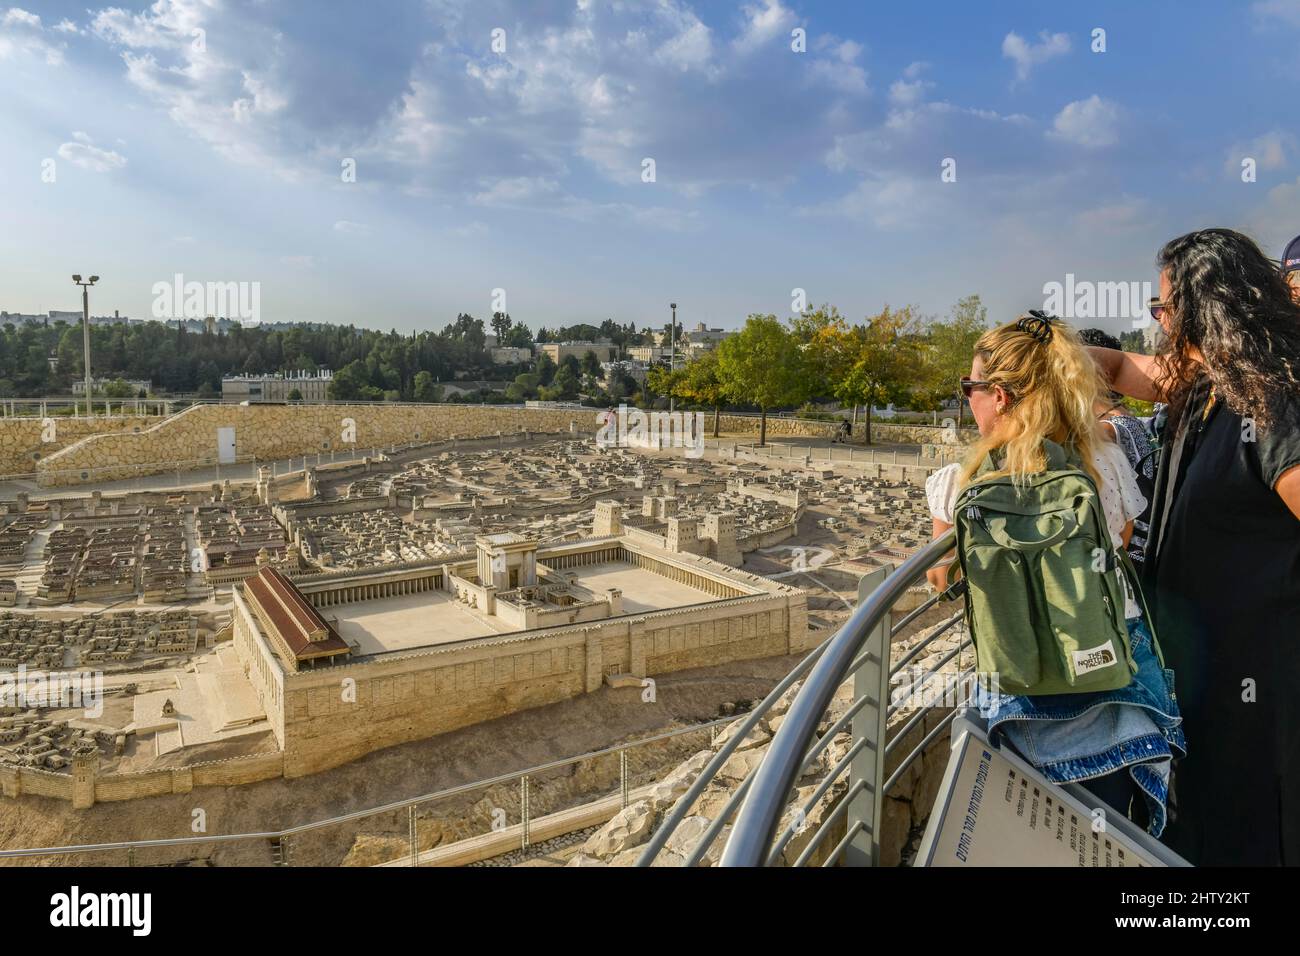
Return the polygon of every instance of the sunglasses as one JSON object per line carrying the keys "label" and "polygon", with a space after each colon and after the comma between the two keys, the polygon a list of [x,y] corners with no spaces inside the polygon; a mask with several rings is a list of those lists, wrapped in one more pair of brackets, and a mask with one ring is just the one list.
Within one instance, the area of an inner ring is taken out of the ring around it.
{"label": "sunglasses", "polygon": [[963,377],[959,380],[962,393],[965,398],[969,399],[974,389],[979,388],[988,387],[995,384],[991,382],[972,379],[968,377]]}
{"label": "sunglasses", "polygon": [[1155,300],[1148,303],[1149,314],[1155,319],[1159,319],[1163,311],[1168,308],[1168,304],[1162,301]]}

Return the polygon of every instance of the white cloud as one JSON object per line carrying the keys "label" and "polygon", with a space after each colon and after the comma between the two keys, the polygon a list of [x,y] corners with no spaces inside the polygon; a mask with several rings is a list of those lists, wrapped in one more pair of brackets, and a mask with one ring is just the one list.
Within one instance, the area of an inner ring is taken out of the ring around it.
{"label": "white cloud", "polygon": [[1146,200],[1124,196],[1120,201],[1105,204],[1080,212],[1075,218],[1075,225],[1083,232],[1113,232],[1126,230],[1146,225],[1150,214],[1150,205]]}
{"label": "white cloud", "polygon": [[97,172],[106,172],[124,167],[128,160],[118,152],[101,148],[95,146],[90,136],[81,131],[76,131],[72,133],[73,140],[59,145],[57,152],[61,158],[79,167]]}
{"label": "white cloud", "polygon": [[368,226],[364,224],[346,220],[340,220],[333,223],[332,230],[337,234],[347,236],[351,236],[364,237],[370,235],[371,230]]}
{"label": "white cloud", "polygon": [[820,56],[809,63],[809,76],[819,84],[849,95],[859,95],[868,93],[869,89],[866,70],[856,62],[863,52],[862,45],[854,41],[822,33],[812,45]]}
{"label": "white cloud", "polygon": [[16,7],[8,9],[0,20],[0,25],[7,27],[18,25],[41,29],[41,18],[37,15]]}
{"label": "white cloud", "polygon": [[1060,140],[1091,149],[1109,147],[1118,141],[1118,130],[1121,118],[1121,111],[1117,105],[1094,94],[1086,100],[1075,101],[1066,105],[1055,118],[1050,136]]}
{"label": "white cloud", "polygon": [[1300,0],[1260,0],[1260,2],[1253,3],[1251,9],[1257,18],[1264,21],[1277,20],[1292,26],[1300,27]]}
{"label": "white cloud", "polygon": [[1043,30],[1039,35],[1039,43],[1034,43],[1026,40],[1014,32],[1008,33],[1002,43],[1002,56],[1014,61],[1016,66],[1016,82],[1025,82],[1034,67],[1051,59],[1068,53],[1071,47],[1070,40],[1067,34],[1061,33],[1050,34]]}
{"label": "white cloud", "polygon": [[474,195],[471,200],[478,204],[488,206],[510,206],[561,196],[562,192],[558,183],[554,180],[541,177],[514,177],[499,180],[488,185],[486,189]]}
{"label": "white cloud", "polygon": [[115,44],[132,48],[176,49],[194,42],[194,31],[203,27],[208,13],[219,4],[214,0],[156,0],[145,12],[135,13],[116,7],[110,7],[99,11],[93,18],[89,28],[92,33]]}
{"label": "white cloud", "polygon": [[665,10],[667,15],[677,20],[677,31],[660,44],[655,53],[656,57],[663,62],[681,70],[702,69],[708,66],[713,56],[712,32],[693,12],[669,5]]}
{"label": "white cloud", "polygon": [[894,106],[904,108],[914,106],[920,103],[929,89],[933,88],[934,84],[921,78],[922,72],[929,67],[927,63],[918,61],[911,64],[903,71],[902,77],[891,84],[889,91],[889,100]]}
{"label": "white cloud", "polygon": [[54,30],[65,33],[79,33],[80,31],[74,22],[65,18],[53,27]]}
{"label": "white cloud", "polygon": [[743,54],[753,52],[779,36],[789,37],[797,21],[792,11],[782,6],[779,0],[762,0],[761,4],[745,4],[742,9],[745,18],[741,32],[732,43],[735,49]]}
{"label": "white cloud", "polygon": [[1234,144],[1227,152],[1224,168],[1229,177],[1238,178],[1241,173],[1241,163],[1247,157],[1255,159],[1257,169],[1263,171],[1274,171],[1285,167],[1288,162],[1288,154],[1295,149],[1296,141],[1293,135],[1283,130],[1274,129],[1246,142]]}
{"label": "white cloud", "polygon": [[922,181],[910,176],[867,176],[850,192],[831,201],[800,209],[800,215],[841,217],[860,222],[868,222],[880,229],[895,229],[916,224],[924,217],[933,200],[940,198],[937,189],[941,187],[937,177],[932,181]]}
{"label": "white cloud", "polygon": [[21,53],[42,58],[49,67],[63,64],[65,44],[52,42],[47,37],[47,31],[43,28],[40,16],[18,7],[10,7],[0,17],[0,59],[6,59],[16,53]]}
{"label": "white cloud", "polygon": [[1284,246],[1300,232],[1300,177],[1293,181],[1276,186],[1268,192],[1265,199],[1249,215],[1246,225],[1247,231],[1256,238],[1268,256],[1280,257]]}

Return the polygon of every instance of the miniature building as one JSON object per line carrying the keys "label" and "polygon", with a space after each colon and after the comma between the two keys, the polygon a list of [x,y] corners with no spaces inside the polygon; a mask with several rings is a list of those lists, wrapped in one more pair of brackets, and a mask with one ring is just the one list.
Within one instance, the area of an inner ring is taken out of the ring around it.
{"label": "miniature building", "polygon": [[314,667],[320,661],[331,663],[346,658],[350,651],[348,646],[293,584],[277,570],[268,565],[244,581],[243,594],[271,637],[296,667],[307,663]]}
{"label": "miniature building", "polygon": [[502,591],[535,585],[537,581],[535,560],[536,560],[537,541],[515,534],[498,534],[476,538],[478,581]]}

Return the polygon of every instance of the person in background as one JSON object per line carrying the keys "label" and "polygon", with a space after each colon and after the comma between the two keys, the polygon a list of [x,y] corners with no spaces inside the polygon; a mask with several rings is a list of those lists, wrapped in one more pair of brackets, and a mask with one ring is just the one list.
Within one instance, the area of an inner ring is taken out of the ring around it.
{"label": "person in background", "polygon": [[1094,347],[1092,355],[1115,390],[1140,400],[1169,402],[1144,567],[1143,587],[1167,661],[1178,675],[1179,704],[1193,751],[1179,763],[1173,798],[1175,811],[1164,841],[1195,865],[1300,865],[1300,552],[1300,305],[1283,275],[1251,239],[1230,229],[1197,230],[1169,241],[1160,252],[1160,309],[1155,313],[1168,339],[1155,357]]}
{"label": "person in background", "polygon": [[[1133,530],[1126,549],[1135,566],[1141,567],[1145,554],[1146,539],[1148,534],[1158,451],[1155,429],[1156,416],[1136,417],[1122,404],[1123,396],[1111,390],[1095,409],[1102,425],[1122,450],[1134,474],[1138,487],[1147,503],[1142,513],[1134,518]],[[1091,328],[1078,331],[1078,337],[1085,345],[1117,350],[1123,350],[1118,339],[1101,329]]]}
{"label": "person in background", "polygon": [[[986,331],[977,341],[969,378],[961,382],[982,438],[965,461],[940,468],[925,481],[935,539],[954,527],[954,507],[960,489],[973,480],[979,463],[992,453],[1004,462],[1001,472],[1020,479],[1047,469],[1043,440],[1073,449],[1095,484],[1113,549],[1126,546],[1135,518],[1146,506],[1122,451],[1103,431],[1092,410],[1103,387],[1096,369],[1073,330],[1053,319],[1045,331],[1023,319]],[[975,705],[988,716],[989,740],[1006,741],[1054,783],[1080,783],[1096,797],[1159,836],[1166,824],[1166,799],[1173,760],[1187,752],[1181,718],[1173,693],[1173,674],[1162,668],[1136,595],[1128,593],[1124,614],[1137,673],[1126,687],[1110,691],[1027,696],[976,690]],[[940,565],[926,575],[937,591],[946,588],[947,566]],[[1014,614],[1025,594],[1005,594],[1007,613]]]}
{"label": "person in background", "polygon": [[1293,298],[1300,302],[1300,236],[1296,236],[1285,248],[1281,261],[1281,269],[1291,288]]}

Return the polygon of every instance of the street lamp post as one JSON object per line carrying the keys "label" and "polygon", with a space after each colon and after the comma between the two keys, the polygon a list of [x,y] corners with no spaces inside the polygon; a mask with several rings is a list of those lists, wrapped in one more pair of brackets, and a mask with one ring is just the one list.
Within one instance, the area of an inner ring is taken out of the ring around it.
{"label": "street lamp post", "polygon": [[72,276],[73,282],[83,288],[83,334],[84,356],[84,374],[87,409],[87,417],[91,417],[93,413],[92,398],[92,385],[90,355],[90,343],[88,289],[98,281],[99,276],[90,276],[88,281],[83,282],[81,276],[77,274]]}
{"label": "street lamp post", "polygon": [[675,371],[675,340],[676,318],[676,303],[669,303],[672,311],[670,333],[670,412],[675,411],[675,402],[673,394],[671,390],[672,375]]}

